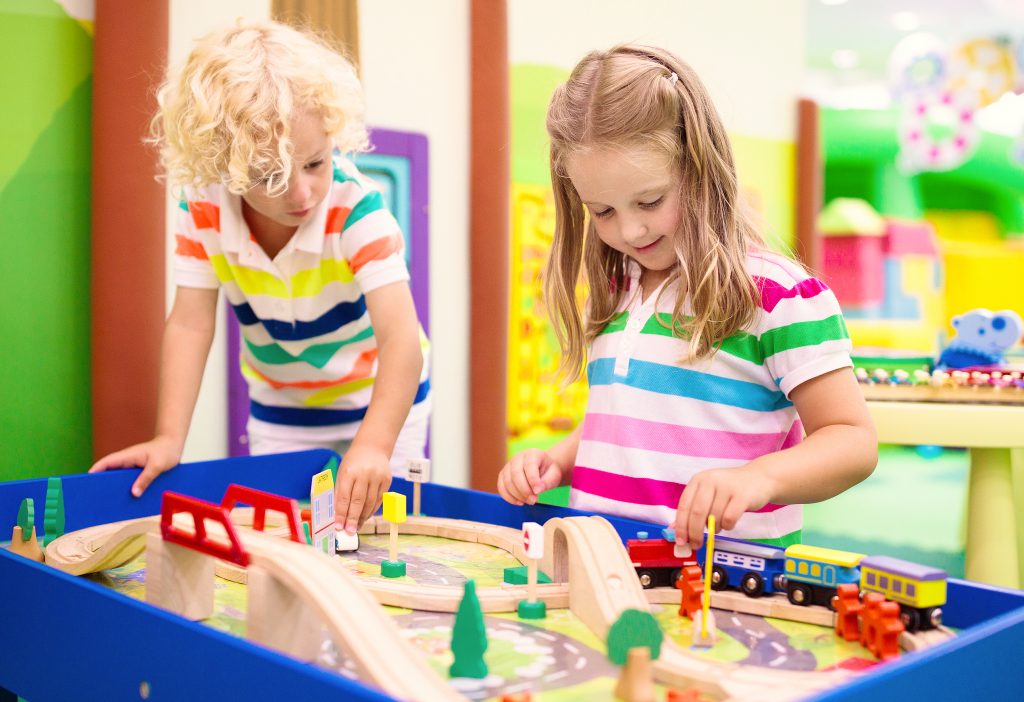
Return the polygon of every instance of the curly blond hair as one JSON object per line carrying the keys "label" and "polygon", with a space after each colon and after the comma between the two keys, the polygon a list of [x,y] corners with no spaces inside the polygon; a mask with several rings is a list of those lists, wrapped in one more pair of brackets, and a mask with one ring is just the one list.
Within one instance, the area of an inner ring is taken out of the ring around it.
{"label": "curly blond hair", "polygon": [[200,187],[216,183],[239,195],[262,182],[272,196],[285,192],[294,164],[289,122],[301,111],[319,113],[335,147],[346,153],[366,150],[368,143],[362,90],[354,66],[337,50],[318,37],[272,21],[239,20],[232,26],[212,33],[199,40],[182,67],[170,73],[158,93],[159,110],[151,122],[150,141],[158,146],[165,176],[172,185]]}
{"label": "curly blond hair", "polygon": [[[579,62],[566,82],[556,89],[549,106],[546,125],[550,140],[550,169],[556,209],[555,235],[544,278],[546,303],[563,353],[561,367],[568,383],[580,376],[588,346],[615,315],[626,291],[627,257],[601,241],[566,170],[567,159],[587,149],[609,147],[656,149],[668,156],[681,176],[682,223],[673,240],[678,263],[669,280],[680,280],[670,325],[674,336],[690,340],[688,361],[710,357],[723,340],[754,320],[760,295],[745,263],[748,250],[766,246],[741,201],[729,138],[707,91],[691,67],[670,52],[654,47],[621,44],[607,51],[592,51]],[[583,313],[577,301],[576,287],[580,281],[590,288]],[[692,302],[693,318],[682,313],[687,294]]]}

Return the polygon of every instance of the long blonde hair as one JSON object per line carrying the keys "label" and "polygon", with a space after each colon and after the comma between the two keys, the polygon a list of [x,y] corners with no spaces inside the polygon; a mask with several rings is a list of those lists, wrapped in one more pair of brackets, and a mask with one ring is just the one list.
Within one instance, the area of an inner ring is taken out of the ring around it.
{"label": "long blonde hair", "polygon": [[360,151],[368,146],[362,90],[353,65],[323,39],[276,22],[260,20],[240,20],[233,25],[201,38],[180,69],[171,73],[158,93],[159,110],[151,122],[151,142],[157,144],[166,178],[173,185],[198,187],[221,182],[232,192],[240,195],[262,181],[271,195],[284,192],[294,166],[289,124],[294,115],[308,109],[323,118],[325,130],[341,152]]}
{"label": "long blonde hair", "polygon": [[[580,376],[588,346],[615,315],[626,291],[627,257],[601,242],[566,171],[566,160],[585,149],[611,146],[662,150],[681,173],[682,224],[673,241],[679,266],[669,277],[680,281],[670,324],[675,336],[689,339],[689,361],[710,357],[723,340],[752,321],[758,307],[758,291],[744,263],[749,248],[765,246],[761,236],[741,206],[733,156],[727,134],[706,90],[692,68],[670,52],[654,47],[621,44],[607,51],[592,51],[579,62],[566,82],[557,88],[548,107],[547,128],[550,139],[550,170],[556,208],[555,232],[544,283],[547,306],[563,353],[561,367],[568,383]],[[577,302],[576,286],[581,281],[590,288],[583,315]],[[687,294],[693,307],[692,319],[682,313]]]}

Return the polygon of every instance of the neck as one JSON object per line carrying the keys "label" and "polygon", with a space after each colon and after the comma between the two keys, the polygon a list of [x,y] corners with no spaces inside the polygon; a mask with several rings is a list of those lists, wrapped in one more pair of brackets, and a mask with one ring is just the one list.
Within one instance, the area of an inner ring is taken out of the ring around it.
{"label": "neck", "polygon": [[271,259],[285,246],[285,245],[295,233],[299,227],[295,226],[284,225],[269,218],[255,210],[242,198],[241,204],[242,216],[252,235]]}

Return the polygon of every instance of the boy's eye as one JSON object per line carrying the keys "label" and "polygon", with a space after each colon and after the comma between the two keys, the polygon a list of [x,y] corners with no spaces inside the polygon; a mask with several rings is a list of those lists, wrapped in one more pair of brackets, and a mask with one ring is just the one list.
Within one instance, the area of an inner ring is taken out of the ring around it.
{"label": "boy's eye", "polygon": [[661,204],[664,199],[664,196],[662,196],[651,202],[643,203],[639,203],[639,206],[644,209],[653,209],[657,207]]}
{"label": "boy's eye", "polygon": [[318,160],[314,161],[307,164],[306,167],[309,170],[314,170],[320,167],[325,162],[323,158]]}

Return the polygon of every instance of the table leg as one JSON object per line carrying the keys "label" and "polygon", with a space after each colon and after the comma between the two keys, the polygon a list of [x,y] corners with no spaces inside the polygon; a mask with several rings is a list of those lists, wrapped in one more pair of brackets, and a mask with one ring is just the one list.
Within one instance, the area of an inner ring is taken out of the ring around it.
{"label": "table leg", "polygon": [[1016,531],[1019,575],[1017,587],[1024,589],[1024,448],[1016,448],[1011,450],[1013,501],[1014,514],[1016,515]]}
{"label": "table leg", "polygon": [[1014,507],[1012,452],[1007,448],[971,448],[970,453],[970,469],[968,503],[966,557],[966,576],[968,580],[1018,589],[1020,573],[1018,554],[1018,528]]}

